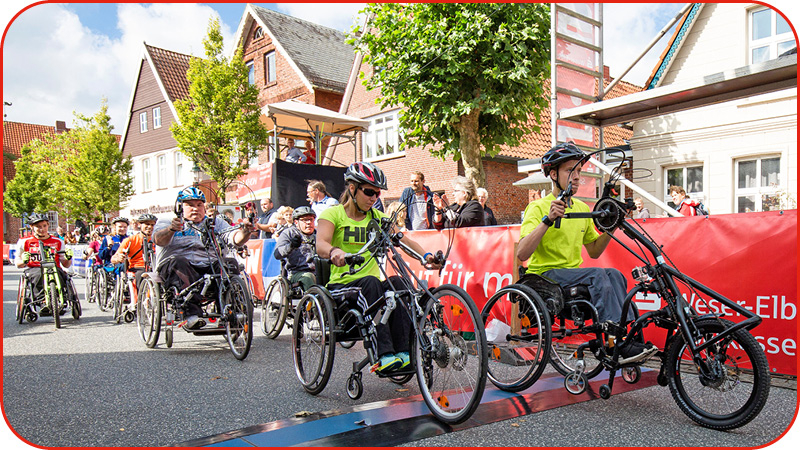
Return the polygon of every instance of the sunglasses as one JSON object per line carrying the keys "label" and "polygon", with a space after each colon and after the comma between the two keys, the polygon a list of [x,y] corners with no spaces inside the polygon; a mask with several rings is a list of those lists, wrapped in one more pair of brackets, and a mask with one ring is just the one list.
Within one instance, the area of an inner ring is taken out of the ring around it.
{"label": "sunglasses", "polygon": [[377,196],[375,197],[380,197],[381,190],[374,190],[370,188],[366,188],[360,187],[358,189],[362,191],[366,196],[370,197]]}

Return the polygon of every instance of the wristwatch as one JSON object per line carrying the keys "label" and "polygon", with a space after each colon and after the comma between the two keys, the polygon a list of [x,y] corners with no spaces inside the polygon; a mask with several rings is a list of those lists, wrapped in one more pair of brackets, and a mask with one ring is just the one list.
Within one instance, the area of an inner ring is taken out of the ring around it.
{"label": "wristwatch", "polygon": [[547,226],[550,227],[555,223],[546,215],[542,218],[541,222]]}

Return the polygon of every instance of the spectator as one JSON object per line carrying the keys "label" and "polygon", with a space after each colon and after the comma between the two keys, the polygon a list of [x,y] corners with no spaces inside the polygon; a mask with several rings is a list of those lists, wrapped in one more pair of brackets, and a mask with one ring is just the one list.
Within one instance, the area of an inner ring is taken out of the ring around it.
{"label": "spectator", "polygon": [[269,224],[274,231],[273,234],[273,238],[277,239],[281,232],[293,224],[292,216],[294,209],[288,206],[282,206],[270,217]]}
{"label": "spectator", "polygon": [[65,234],[63,229],[61,226],[57,226],[56,233],[56,237],[59,239],[64,240]]}
{"label": "spectator", "polygon": [[268,224],[271,217],[276,211],[273,202],[271,198],[266,198],[261,201],[260,205],[262,212],[255,226],[260,232],[260,239],[271,239],[275,230]]}
{"label": "spectator", "polygon": [[234,214],[232,210],[226,208],[223,212],[223,216],[222,218],[229,224],[233,224],[235,220]]}
{"label": "spectator", "polygon": [[218,213],[219,213],[216,208],[216,204],[212,202],[208,202],[206,203],[205,204],[206,212],[206,216],[213,220],[217,217]]}
{"label": "spectator", "polygon": [[128,235],[131,236],[140,233],[140,226],[139,222],[135,219],[131,219],[131,224],[129,228],[128,229]]}
{"label": "spectator", "polygon": [[389,204],[385,212],[387,216],[392,217],[396,214],[395,221],[396,228],[400,231],[407,231],[406,224],[407,214],[406,209],[403,203],[399,201],[394,201]]}
{"label": "spectator", "polygon": [[418,170],[411,173],[410,180],[411,186],[404,189],[401,195],[400,202],[404,204],[406,208],[406,221],[405,228],[412,230],[422,230],[432,228],[434,209],[433,198],[433,194],[430,188],[424,184],[424,174]]}
{"label": "spectator", "polygon": [[292,163],[304,163],[307,158],[301,149],[295,146],[295,140],[290,137],[287,141],[287,155],[285,161]]}
{"label": "spectator", "polygon": [[99,251],[101,243],[102,236],[99,228],[92,233],[89,242],[87,246],[84,250],[85,259],[91,261],[91,265],[92,264],[102,265],[102,261],[99,257]]}
{"label": "spectator", "polygon": [[[244,209],[244,216],[250,220],[255,223],[258,215],[256,211],[255,204],[252,202],[247,202],[242,205]],[[258,229],[254,226],[254,230],[251,235],[250,239],[257,239],[260,233]]]}
{"label": "spectator", "polygon": [[690,199],[682,186],[670,186],[670,193],[676,210],[684,216],[696,216],[697,214],[696,208],[699,204],[699,202],[695,202]]}
{"label": "spectator", "polygon": [[307,191],[307,198],[318,219],[320,216],[321,212],[328,208],[340,204],[337,200],[329,196],[324,183],[318,180],[308,180]]}
{"label": "spectator", "polygon": [[73,233],[66,233],[64,237],[64,243],[67,244],[75,244],[77,243],[77,239],[75,237]]}
{"label": "spectator", "polygon": [[476,189],[474,183],[465,177],[461,176],[457,176],[453,181],[453,194],[455,201],[452,205],[446,206],[448,202],[446,194],[440,195],[434,194],[433,202],[436,209],[433,219],[434,227],[439,230],[446,228],[455,228],[479,226],[484,226],[484,216],[483,209],[480,204],[476,199]]}
{"label": "spectator", "polygon": [[314,142],[310,140],[305,140],[305,146],[306,150],[304,153],[306,159],[304,163],[307,164],[316,164],[316,150],[314,144]]}
{"label": "spectator", "polygon": [[477,196],[477,200],[481,205],[483,209],[484,215],[484,225],[488,226],[497,225],[497,222],[492,210],[486,205],[488,198],[488,191],[484,188],[476,188]]}
{"label": "spectator", "polygon": [[650,218],[650,213],[648,208],[644,207],[643,201],[641,197],[636,197],[634,201],[636,208],[636,213],[635,218],[640,219],[645,219]]}

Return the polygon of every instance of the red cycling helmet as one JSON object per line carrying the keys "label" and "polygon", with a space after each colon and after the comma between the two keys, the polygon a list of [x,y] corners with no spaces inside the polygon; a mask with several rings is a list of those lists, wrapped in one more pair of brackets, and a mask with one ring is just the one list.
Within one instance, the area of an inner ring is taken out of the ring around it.
{"label": "red cycling helmet", "polygon": [[372,163],[368,162],[357,162],[350,165],[347,169],[344,175],[345,182],[352,181],[361,184],[369,184],[383,190],[388,189],[386,178],[382,170]]}

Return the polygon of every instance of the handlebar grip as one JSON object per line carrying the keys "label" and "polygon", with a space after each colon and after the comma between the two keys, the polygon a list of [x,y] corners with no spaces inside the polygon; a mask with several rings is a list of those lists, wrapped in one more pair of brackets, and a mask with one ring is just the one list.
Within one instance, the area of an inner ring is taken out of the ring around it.
{"label": "handlebar grip", "polygon": [[554,225],[553,225],[556,229],[560,228],[561,221],[562,217],[558,217],[553,221]]}

